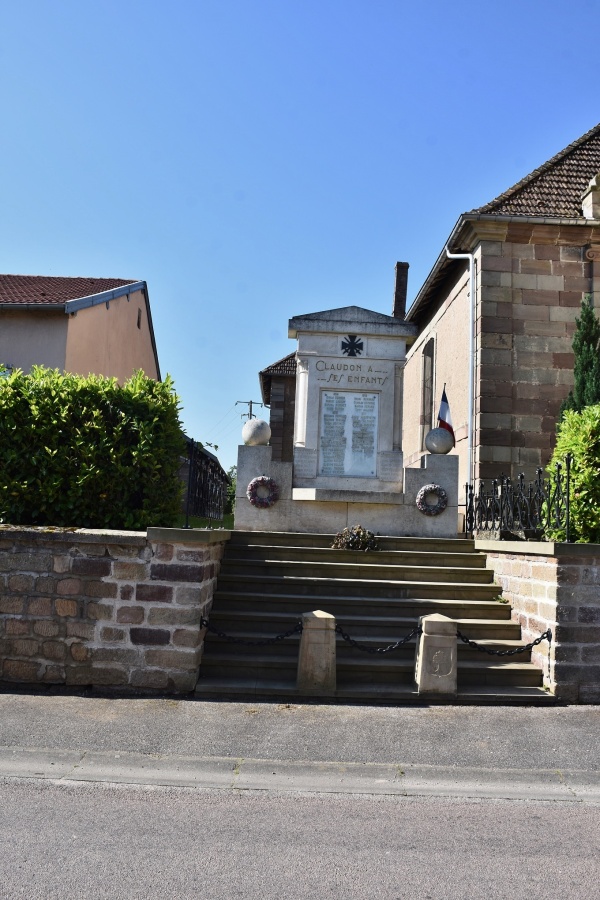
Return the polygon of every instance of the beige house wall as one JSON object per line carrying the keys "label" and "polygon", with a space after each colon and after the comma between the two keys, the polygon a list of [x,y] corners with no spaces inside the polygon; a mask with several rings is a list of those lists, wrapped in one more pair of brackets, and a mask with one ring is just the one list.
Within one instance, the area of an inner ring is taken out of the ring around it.
{"label": "beige house wall", "polygon": [[65,364],[68,319],[62,310],[58,312],[41,310],[16,312],[2,310],[0,314],[0,362],[28,373],[35,364],[62,370]]}
{"label": "beige house wall", "polygon": [[[115,377],[122,383],[137,369],[142,369],[149,377],[157,379],[158,375],[152,344],[145,297],[141,290],[129,295],[129,299],[125,295],[109,301],[108,305],[102,304],[79,310],[76,314],[68,316],[68,329],[64,370],[84,375],[92,373]],[[140,317],[140,327],[138,327],[138,312]]]}
{"label": "beige house wall", "polygon": [[[403,447],[405,466],[413,465],[423,452],[424,429],[423,392],[423,351],[430,338],[434,339],[433,396],[432,424],[435,428],[444,384],[446,388],[456,439],[455,453],[459,456],[459,487],[467,481],[468,456],[467,447],[468,398],[469,316],[469,277],[467,268],[456,280],[448,290],[444,301],[429,324],[421,333],[408,352],[404,375]],[[459,496],[465,492],[461,486]]]}

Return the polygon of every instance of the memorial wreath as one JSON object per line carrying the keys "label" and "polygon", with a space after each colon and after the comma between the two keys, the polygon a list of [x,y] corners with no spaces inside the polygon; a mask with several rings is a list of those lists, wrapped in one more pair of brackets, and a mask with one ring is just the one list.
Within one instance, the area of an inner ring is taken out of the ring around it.
{"label": "memorial wreath", "polygon": [[[422,487],[418,492],[416,498],[416,505],[419,511],[424,514],[430,516],[436,516],[446,509],[448,501],[447,493],[440,485],[434,484],[429,484]],[[438,498],[436,503],[432,505],[427,504],[426,499],[429,494],[434,494]]]}
{"label": "memorial wreath", "polygon": [[[251,504],[258,508],[270,508],[279,498],[279,488],[275,481],[271,478],[265,475],[254,478],[248,485],[246,495]],[[258,492],[260,488],[266,489],[267,493],[263,496],[259,496]]]}

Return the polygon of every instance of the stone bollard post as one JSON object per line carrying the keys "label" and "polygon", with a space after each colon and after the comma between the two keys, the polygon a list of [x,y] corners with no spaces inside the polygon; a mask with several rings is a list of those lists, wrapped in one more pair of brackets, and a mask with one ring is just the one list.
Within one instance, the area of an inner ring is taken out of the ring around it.
{"label": "stone bollard post", "polygon": [[302,614],[302,623],[303,629],[300,642],[296,685],[299,692],[306,694],[330,694],[336,691],[336,638],[335,629],[336,621],[334,616],[322,611],[318,610]]}
{"label": "stone bollard post", "polygon": [[418,644],[415,665],[415,680],[420,694],[457,696],[457,646],[456,623],[447,617],[440,614],[433,614],[419,618],[422,630]]}

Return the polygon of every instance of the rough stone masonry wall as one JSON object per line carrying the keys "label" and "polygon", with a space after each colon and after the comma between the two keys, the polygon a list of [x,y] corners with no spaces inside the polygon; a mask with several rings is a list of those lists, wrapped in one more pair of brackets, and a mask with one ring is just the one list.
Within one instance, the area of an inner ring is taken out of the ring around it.
{"label": "rough stone masonry wall", "polygon": [[190,691],[195,688],[202,651],[204,631],[200,625],[201,616],[208,612],[228,532],[206,532],[171,529],[149,529],[148,534],[129,532],[110,532],[21,529],[4,526],[0,528],[0,678],[6,682],[15,682],[158,689],[171,692]]}
{"label": "rough stone masonry wall", "polygon": [[487,567],[494,571],[495,581],[502,589],[503,596],[512,605],[512,618],[522,625],[522,638],[529,643],[550,627],[554,636],[550,652],[550,671],[548,677],[548,644],[544,641],[533,650],[532,661],[544,671],[544,684],[565,702],[600,703],[600,545],[574,545],[543,543],[519,544],[504,542],[476,541],[476,548],[487,552]]}

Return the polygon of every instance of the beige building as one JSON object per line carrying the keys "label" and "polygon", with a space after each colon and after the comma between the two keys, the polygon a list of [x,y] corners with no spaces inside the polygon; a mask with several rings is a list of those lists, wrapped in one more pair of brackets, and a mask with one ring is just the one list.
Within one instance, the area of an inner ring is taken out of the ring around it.
{"label": "beige building", "polygon": [[459,483],[521,473],[534,477],[536,467],[546,465],[552,452],[558,411],[573,383],[572,337],[583,298],[590,296],[595,306],[600,308],[600,124],[490,203],[461,216],[405,318],[418,327],[419,336],[408,352],[404,376],[403,449],[407,466],[422,453],[424,437],[436,419],[444,383],[451,409],[460,464]]}
{"label": "beige building", "polygon": [[3,365],[28,371],[36,364],[82,375],[97,374],[115,377],[122,383],[138,368],[151,378],[161,380],[146,282],[119,279],[0,275],[0,361]]}

